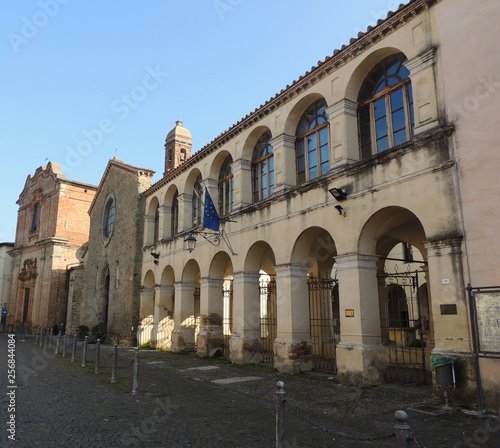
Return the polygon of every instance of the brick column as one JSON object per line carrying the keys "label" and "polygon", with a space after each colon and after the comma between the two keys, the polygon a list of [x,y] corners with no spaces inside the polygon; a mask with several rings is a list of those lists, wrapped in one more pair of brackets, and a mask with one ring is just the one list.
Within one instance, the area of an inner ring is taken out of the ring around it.
{"label": "brick column", "polygon": [[274,365],[280,372],[294,374],[312,369],[312,347],[310,335],[309,298],[307,279],[308,266],[287,264],[275,266],[277,295],[277,337],[274,343]]}
{"label": "brick column", "polygon": [[259,273],[251,273],[239,272],[233,274],[233,327],[230,342],[230,360],[235,363],[241,364],[254,363],[259,363],[262,357],[261,353],[262,349],[260,333],[260,320]]}

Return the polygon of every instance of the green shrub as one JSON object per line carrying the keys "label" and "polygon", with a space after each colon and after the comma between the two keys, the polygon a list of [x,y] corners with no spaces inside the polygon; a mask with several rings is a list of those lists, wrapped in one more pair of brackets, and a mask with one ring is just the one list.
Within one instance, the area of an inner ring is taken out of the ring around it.
{"label": "green shrub", "polygon": [[77,335],[79,338],[83,338],[89,334],[89,327],[85,325],[80,325],[77,330]]}
{"label": "green shrub", "polygon": [[107,332],[106,327],[104,323],[98,323],[91,328],[91,335],[95,340],[100,339],[100,342],[103,343],[107,336]]}

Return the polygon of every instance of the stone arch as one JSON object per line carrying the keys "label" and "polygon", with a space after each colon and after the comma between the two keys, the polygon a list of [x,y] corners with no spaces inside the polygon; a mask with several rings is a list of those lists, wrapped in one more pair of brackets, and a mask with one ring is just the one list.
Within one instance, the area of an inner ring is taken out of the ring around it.
{"label": "stone arch", "polygon": [[274,265],[276,264],[275,253],[269,243],[261,240],[254,243],[249,249],[245,258],[244,267],[244,271],[250,273],[258,273],[262,270],[269,275],[275,275]]}
{"label": "stone arch", "polygon": [[99,291],[98,314],[98,323],[104,323],[105,326],[108,327],[109,313],[111,294],[111,271],[107,262],[101,270],[99,277]]}
{"label": "stone arch", "polygon": [[223,279],[233,274],[233,266],[231,258],[225,251],[220,251],[214,256],[210,265],[209,272],[209,278],[214,279]]}
{"label": "stone arch", "polygon": [[176,184],[172,183],[168,188],[165,193],[161,205],[167,206],[170,207],[172,203],[173,198],[176,192],[178,193],[178,188]]}
{"label": "stone arch", "polygon": [[[196,168],[193,168],[190,172],[186,179],[186,181],[184,185],[184,190],[182,193],[190,195],[192,195],[195,182],[202,173],[201,173],[200,169]],[[181,194],[181,192],[178,193]],[[202,178],[203,180],[203,175]]]}
{"label": "stone arch", "polygon": [[395,245],[403,241],[407,242],[418,248],[425,259],[425,248],[422,243],[427,239],[423,225],[417,216],[412,212],[405,208],[397,206],[390,206],[377,211],[367,220],[362,229],[358,241],[358,252],[362,254],[372,254],[386,257]]}
{"label": "stone arch", "polygon": [[222,150],[217,153],[210,167],[208,178],[217,180],[218,179],[220,170],[223,163],[228,156],[231,156],[233,161],[235,160],[233,156],[230,151],[226,150]]}
{"label": "stone arch", "polygon": [[284,133],[295,137],[297,126],[305,110],[315,101],[321,98],[324,98],[328,106],[328,102],[323,95],[319,93],[311,92],[299,100],[292,108],[286,117],[284,129]]}
{"label": "stone arch", "polygon": [[401,49],[393,47],[386,47],[377,50],[365,57],[354,70],[346,85],[344,97],[356,102],[360,88],[366,77],[374,67],[379,62],[392,54],[399,53],[404,53]]}
{"label": "stone arch", "polygon": [[296,240],[293,247],[290,260],[291,264],[304,265],[309,265],[309,275],[318,278],[329,278],[331,273],[334,262],[334,257],[337,252],[336,245],[330,233],[321,227],[313,226],[303,231]]}
{"label": "stone arch", "polygon": [[200,271],[200,267],[197,261],[192,258],[185,265],[182,274],[181,279],[182,283],[194,283],[198,282],[201,275]]}
{"label": "stone arch", "polygon": [[244,143],[242,149],[241,158],[247,160],[251,162],[254,149],[257,142],[263,133],[267,131],[270,131],[273,137],[275,136],[268,126],[261,125],[254,128],[250,133]]}

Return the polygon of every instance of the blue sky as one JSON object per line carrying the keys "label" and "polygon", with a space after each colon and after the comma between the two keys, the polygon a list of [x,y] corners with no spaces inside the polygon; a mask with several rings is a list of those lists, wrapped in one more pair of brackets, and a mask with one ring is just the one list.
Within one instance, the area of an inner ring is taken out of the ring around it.
{"label": "blue sky", "polygon": [[0,119],[3,135],[0,143],[3,163],[0,204],[3,215],[0,226],[0,241],[14,241],[18,207],[16,202],[25,184],[27,176],[49,161],[59,162],[68,179],[98,185],[108,160],[116,155],[126,163],[155,170],[154,182],[161,178],[164,166],[164,143],[166,135],[180,117],[193,136],[193,151],[198,150],[338,48],[400,4],[392,0],[312,0],[308,2],[291,0],[4,0],[0,23],[0,84],[2,88]]}

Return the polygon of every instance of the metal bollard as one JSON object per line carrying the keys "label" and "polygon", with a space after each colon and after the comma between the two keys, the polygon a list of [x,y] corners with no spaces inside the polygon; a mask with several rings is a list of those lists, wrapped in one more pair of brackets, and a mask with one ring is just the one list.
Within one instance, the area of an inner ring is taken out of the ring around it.
{"label": "metal bollard", "polygon": [[49,335],[49,330],[47,327],[46,331],[45,342],[44,348],[47,348],[48,339]]}
{"label": "metal bollard", "polygon": [[88,342],[88,336],[85,336],[84,344],[83,349],[82,362],[81,367],[86,367],[87,346]]}
{"label": "metal bollard", "polygon": [[394,429],[396,437],[396,448],[410,448],[410,427],[407,422],[408,420],[408,416],[406,412],[401,410],[395,411],[395,419],[397,423],[394,425]]}
{"label": "metal bollard", "polygon": [[65,332],[63,342],[63,351],[62,356],[63,358],[67,355],[66,354],[67,338],[68,334],[69,333]]}
{"label": "metal bollard", "polygon": [[136,395],[138,392],[138,380],[139,360],[139,349],[137,346],[135,349],[134,369],[133,380],[133,384],[132,395]]}
{"label": "metal bollard", "polygon": [[63,331],[59,330],[57,337],[56,345],[55,354],[59,354],[60,340],[61,334],[62,332]]}
{"label": "metal bollard", "polygon": [[100,339],[97,339],[96,350],[96,357],[95,368],[94,373],[97,374],[99,373],[100,355]]}
{"label": "metal bollard", "polygon": [[72,355],[71,362],[75,362],[76,349],[77,341],[77,334],[74,334],[72,348]]}
{"label": "metal bollard", "polygon": [[39,331],[40,327],[38,327],[37,330],[36,334],[35,345],[39,344],[38,343],[39,335]]}
{"label": "metal bollard", "polygon": [[43,345],[43,327],[40,328],[40,333],[39,346],[42,347]]}
{"label": "metal bollard", "polygon": [[118,345],[116,342],[114,345],[113,361],[112,366],[112,372],[111,383],[116,383],[117,366],[118,350]]}
{"label": "metal bollard", "polygon": [[52,337],[53,333],[52,329],[48,329],[49,333],[50,333],[49,338],[49,347],[48,347],[50,351],[52,348]]}
{"label": "metal bollard", "polygon": [[276,385],[277,386],[276,395],[276,448],[283,448],[285,440],[285,404],[286,398],[285,385],[283,381],[278,381]]}

